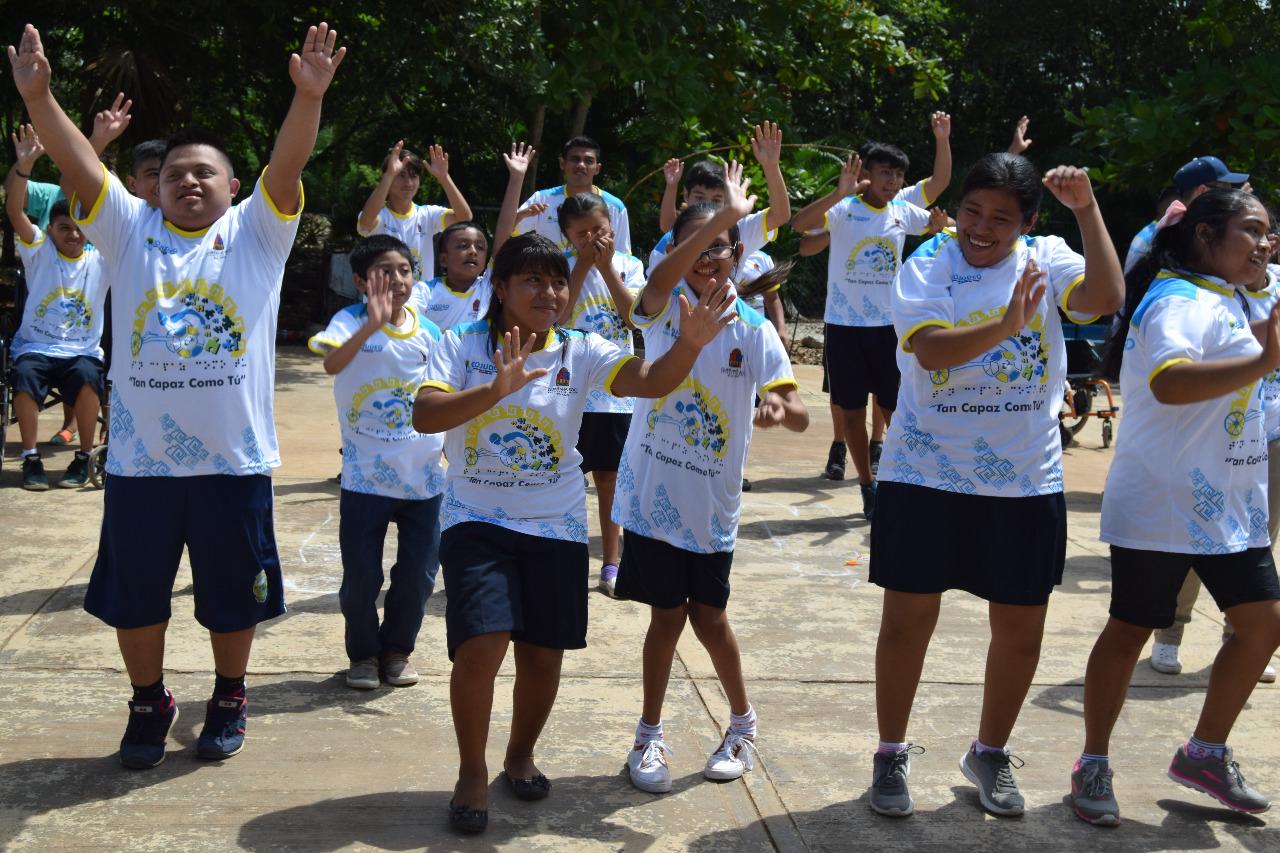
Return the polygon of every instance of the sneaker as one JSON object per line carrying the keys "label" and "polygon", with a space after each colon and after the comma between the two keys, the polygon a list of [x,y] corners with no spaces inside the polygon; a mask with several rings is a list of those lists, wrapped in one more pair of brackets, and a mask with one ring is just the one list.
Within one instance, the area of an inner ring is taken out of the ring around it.
{"label": "sneaker", "polygon": [[247,717],[247,699],[243,696],[236,697],[213,695],[207,704],[205,722],[197,741],[197,754],[199,758],[210,760],[223,760],[238,754],[244,746]]}
{"label": "sneaker", "polygon": [[[388,653],[382,657],[382,678],[389,684],[393,686],[410,686],[416,684],[419,679],[419,675],[407,655],[400,653]],[[347,681],[350,685],[350,671]]]}
{"label": "sneaker", "polygon": [[873,760],[873,780],[869,800],[871,808],[879,814],[894,817],[905,817],[911,815],[914,809],[914,802],[910,796],[907,781],[910,770],[910,758],[912,754],[921,754],[925,752],[923,747],[908,745],[907,749],[896,753],[875,753]]}
{"label": "sneaker", "polygon": [[120,746],[120,762],[124,767],[132,769],[148,769],[156,767],[164,760],[167,735],[178,718],[178,709],[171,693],[166,689],[164,699],[152,701],[129,701],[130,716]]}
{"label": "sneaker", "polygon": [[64,475],[58,484],[60,488],[76,488],[83,487],[88,480],[89,468],[89,453],[82,451],[76,451],[73,459]]}
{"label": "sneaker", "polygon": [[1182,671],[1182,664],[1179,658],[1179,646],[1160,642],[1153,642],[1150,662],[1151,668],[1163,673],[1177,675]]}
{"label": "sneaker", "polygon": [[744,477],[742,480],[741,489],[742,492],[750,492],[752,489],[752,485],[750,480]]}
{"label": "sneaker", "polygon": [[1087,823],[1100,826],[1118,826],[1120,822],[1119,808],[1112,789],[1113,772],[1107,762],[1098,760],[1083,762],[1078,759],[1071,774],[1071,802],[1076,815]]}
{"label": "sneaker", "polygon": [[616,598],[616,581],[619,569],[616,564],[606,563],[602,567],[598,584],[598,588],[606,595],[612,598]]}
{"label": "sneaker", "polygon": [[1264,669],[1259,678],[1259,683],[1275,683],[1277,679],[1277,669],[1269,663]]}
{"label": "sneaker", "polygon": [[50,488],[49,480],[45,472],[41,458],[37,455],[30,455],[22,457],[23,481],[23,488],[32,491],[44,491]]}
{"label": "sneaker", "polygon": [[840,481],[844,479],[847,461],[847,448],[845,444],[833,442],[830,448],[827,464],[822,475],[823,478],[836,481]]}
{"label": "sneaker", "polygon": [[883,441],[871,441],[869,444],[870,468],[873,476],[878,475],[878,469],[883,450]]}
{"label": "sneaker", "polygon": [[1016,816],[1024,814],[1025,803],[1012,772],[1012,762],[1017,761],[1016,767],[1023,767],[1022,760],[1005,751],[978,753],[972,746],[961,759],[960,768],[965,776],[977,787],[980,801],[983,807],[991,813],[1002,816]]}
{"label": "sneaker", "polygon": [[1232,750],[1228,747],[1223,758],[1195,759],[1186,754],[1185,745],[1177,750],[1168,770],[1169,778],[1182,785],[1205,793],[1231,809],[1240,812],[1254,814],[1268,811],[1271,802],[1260,793],[1248,785],[1233,758]]}
{"label": "sneaker", "polygon": [[869,484],[861,484],[860,487],[863,504],[863,515],[868,522],[872,521],[874,513],[878,488],[878,481],[873,481]]}
{"label": "sneaker", "polygon": [[375,657],[352,661],[346,676],[346,685],[353,688],[369,690],[377,688],[380,684],[379,669],[379,662]]}
{"label": "sneaker", "polygon": [[631,782],[638,789],[653,793],[665,793],[671,790],[672,784],[666,757],[673,753],[663,740],[652,740],[631,750],[626,761]]}
{"label": "sneaker", "polygon": [[719,748],[709,757],[703,772],[704,778],[717,781],[727,781],[740,778],[746,771],[753,769],[756,749],[753,737],[736,732],[727,730]]}

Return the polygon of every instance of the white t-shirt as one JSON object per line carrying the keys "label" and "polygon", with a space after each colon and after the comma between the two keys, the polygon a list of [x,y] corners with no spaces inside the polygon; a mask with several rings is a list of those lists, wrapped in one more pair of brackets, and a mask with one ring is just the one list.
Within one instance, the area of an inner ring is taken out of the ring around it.
{"label": "white t-shirt", "polygon": [[[549,373],[505,398],[487,412],[446,433],[445,454],[449,461],[441,514],[442,530],[467,521],[481,521],[534,536],[586,543],[588,539],[584,487],[576,445],[588,391],[594,387],[609,390],[623,364],[632,357],[599,336],[572,330],[558,330],[546,347],[529,355],[525,369],[547,368]],[[429,358],[424,386],[452,393],[490,382],[494,374],[488,321],[477,321],[447,331]]]}
{"label": "white t-shirt", "polygon": [[[701,351],[690,374],[673,392],[659,399],[637,399],[617,477],[612,519],[626,529],[695,553],[725,552],[734,550],[740,512],[742,471],[752,435],[755,398],[767,391],[796,384],[789,360],[773,327],[758,313],[737,299],[735,320]],[[669,352],[679,337],[681,292],[695,305],[698,301],[691,288],[681,281],[656,317],[641,316],[639,299],[633,304],[632,319],[643,331],[647,359],[654,360]]]}
{"label": "white t-shirt", "polygon": [[1120,374],[1126,405],[1104,493],[1101,514],[1101,540],[1132,549],[1192,554],[1225,554],[1268,545],[1267,451],[1260,380],[1223,397],[1186,405],[1167,405],[1156,401],[1149,382],[1172,364],[1257,356],[1263,349],[1251,330],[1241,292],[1217,278],[1161,271],[1133,314]]}
{"label": "white t-shirt", "polygon": [[[536,203],[547,204],[547,209],[538,216],[523,220],[516,230],[517,234],[535,232],[544,236],[565,251],[571,247],[559,226],[558,209],[566,198],[566,187],[562,185],[554,188],[536,190],[521,206],[521,211]],[[615,196],[593,185],[592,191],[603,199],[608,207],[611,227],[613,231],[616,251],[630,254],[631,248],[628,211],[622,201]]]}
{"label": "white t-shirt", "polygon": [[101,360],[105,357],[100,344],[104,325],[104,304],[108,288],[103,259],[95,248],[86,245],[78,258],[70,259],[60,253],[44,231],[37,229],[33,243],[17,240],[18,253],[26,273],[27,295],[21,323],[12,341],[11,354],[14,358],[29,354],[38,354],[56,358],[87,356]]}
{"label": "white t-shirt", "polygon": [[[1280,300],[1280,266],[1268,264],[1268,286],[1257,292],[1242,290],[1248,298],[1246,302],[1251,322],[1257,322],[1267,318],[1275,304]],[[1269,373],[1263,380],[1262,391],[1264,405],[1267,439],[1269,443],[1280,440],[1280,370]]]}
{"label": "white t-shirt", "polygon": [[492,293],[491,270],[486,269],[472,284],[468,290],[460,293],[450,288],[442,275],[428,281],[416,281],[409,301],[419,314],[445,331],[463,323],[472,322],[483,318],[488,310]]}
{"label": "white t-shirt", "polygon": [[[746,285],[754,281],[760,276],[774,268],[775,264],[772,258],[763,251],[756,251],[746,257],[739,263],[737,281],[739,285]],[[757,294],[745,300],[750,307],[759,312],[764,313],[764,294]],[[773,287],[770,292],[776,291],[780,287]]]}
{"label": "white t-shirt", "polygon": [[435,275],[434,237],[448,225],[447,218],[453,213],[452,209],[436,205],[421,205],[414,203],[408,213],[400,214],[385,206],[379,213],[377,222],[372,230],[365,232],[357,221],[357,232],[362,238],[377,234],[386,234],[398,238],[411,249],[415,280],[427,280]]}
{"label": "white t-shirt", "polygon": [[[426,373],[426,360],[442,334],[433,322],[421,319],[412,306],[406,306],[407,319],[401,327],[386,325],[369,337],[346,367],[334,376],[334,394],[342,439],[342,488],[349,491],[410,500],[425,500],[442,493],[444,481],[442,461],[443,434],[421,434],[412,427],[413,404]],[[309,348],[324,357],[352,338],[368,320],[366,305],[352,305],[336,313],[325,330],[310,338]]]}
{"label": "white t-shirt", "polygon": [[916,183],[901,189],[895,196],[895,200],[909,203],[921,208],[929,208],[936,199],[928,199],[926,192],[926,185],[929,179],[923,179]]}
{"label": "white t-shirt", "polygon": [[[1020,237],[1011,253],[993,267],[970,266],[956,240],[945,233],[909,257],[894,288],[892,310],[900,345],[897,358],[901,376],[898,405],[887,434],[879,479],[968,494],[1020,497],[1062,492],[1061,445],[1057,421],[1068,368],[1058,307],[1064,310],[1072,290],[1084,277],[1084,259],[1058,237]],[[965,364],[932,372],[923,368],[910,350],[912,335],[925,326],[961,327],[1004,316],[1016,282],[1031,259],[1046,276],[1046,292],[1027,326],[995,348]],[[1095,319],[1071,312],[1071,319],[1082,324]]]}
{"label": "white t-shirt", "polygon": [[[745,258],[758,252],[777,237],[777,229],[767,230],[768,207],[762,211],[754,212],[740,219],[737,224],[743,249],[744,263]],[[652,275],[652,270],[666,255],[674,233],[668,230],[662,237],[649,256],[648,272]],[[741,271],[740,263],[737,273]],[[739,278],[735,273],[734,279]]]}
{"label": "white t-shirt", "polygon": [[923,234],[928,230],[929,212],[915,205],[894,199],[882,208],[875,208],[856,196],[846,196],[825,214],[824,227],[831,235],[824,320],[826,324],[859,327],[887,326],[895,323],[889,309],[892,288],[899,270],[906,236]]}
{"label": "white t-shirt", "polygon": [[284,267],[297,232],[299,213],[282,215],[259,179],[252,194],[204,230],[186,233],[164,219],[160,210],[131,195],[104,167],[103,191],[79,224],[106,260],[113,301],[113,342],[111,416],[107,471],[114,476],[260,475],[281,464],[273,419],[276,329]]}
{"label": "white t-shirt", "polygon": [[1152,221],[1138,232],[1132,240],[1124,262],[1123,270],[1126,274],[1145,256],[1150,252],[1155,236],[1158,222]]}
{"label": "white t-shirt", "polygon": [[[571,312],[569,324],[572,328],[585,332],[593,332],[612,343],[625,353],[632,354],[634,350],[632,331],[621,316],[601,273],[593,268],[587,273],[577,302]],[[590,388],[585,411],[595,413],[631,414],[633,408],[633,398],[615,396],[599,388]],[[631,255],[615,252],[613,265],[627,290],[635,296],[644,285],[645,280],[643,268],[639,260]],[[579,261],[576,254],[569,254],[568,259],[571,271]]]}

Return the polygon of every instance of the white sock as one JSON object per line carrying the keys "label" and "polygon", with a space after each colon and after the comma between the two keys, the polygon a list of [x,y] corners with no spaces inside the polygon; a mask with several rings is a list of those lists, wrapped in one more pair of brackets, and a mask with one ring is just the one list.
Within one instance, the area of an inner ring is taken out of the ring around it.
{"label": "white sock", "polygon": [[655,740],[663,740],[663,725],[661,720],[655,724],[649,724],[642,718],[639,719],[635,736],[635,743],[642,745]]}
{"label": "white sock", "polygon": [[24,459],[28,457],[39,457],[39,450],[34,448],[29,450],[25,449],[21,451],[21,457]]}
{"label": "white sock", "polygon": [[750,737],[754,739],[757,733],[757,717],[753,707],[749,704],[746,714],[738,715],[731,712],[729,716],[730,720],[729,731]]}

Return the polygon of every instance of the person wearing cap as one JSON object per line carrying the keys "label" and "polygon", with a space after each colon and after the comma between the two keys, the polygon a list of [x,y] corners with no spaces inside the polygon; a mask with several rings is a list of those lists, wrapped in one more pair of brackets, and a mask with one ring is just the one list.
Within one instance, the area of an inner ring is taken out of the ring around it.
{"label": "person wearing cap", "polygon": [[[1185,205],[1210,188],[1224,188],[1240,186],[1247,190],[1248,174],[1233,173],[1220,158],[1212,156],[1198,156],[1184,165],[1173,175],[1173,186],[1179,200]],[[1156,229],[1157,221],[1153,220],[1133,237],[1124,264],[1124,273],[1128,273],[1139,260],[1149,252]],[[1162,194],[1161,202],[1167,207]],[[1157,219],[1164,213],[1160,209]]]}

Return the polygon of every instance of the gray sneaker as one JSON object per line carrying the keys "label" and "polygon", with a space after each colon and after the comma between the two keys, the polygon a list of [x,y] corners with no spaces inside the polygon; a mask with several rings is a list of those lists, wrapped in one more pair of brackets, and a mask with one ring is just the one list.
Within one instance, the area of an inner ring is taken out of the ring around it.
{"label": "gray sneaker", "polygon": [[907,780],[910,770],[910,755],[915,754],[924,754],[924,747],[909,745],[907,749],[893,754],[876,752],[873,761],[873,779],[869,800],[871,808],[879,814],[894,817],[906,817],[913,813],[914,803],[909,793]]}
{"label": "gray sneaker", "polygon": [[1233,758],[1232,750],[1228,747],[1223,758],[1213,758],[1195,759],[1186,754],[1185,745],[1177,750],[1168,770],[1169,778],[1182,785],[1205,793],[1232,810],[1252,814],[1264,812],[1270,808],[1270,801],[1247,783]]}
{"label": "gray sneaker", "polygon": [[1020,768],[1025,765],[1019,758],[1005,751],[977,753],[972,746],[961,759],[960,768],[965,776],[977,787],[981,804],[987,811],[1000,816],[1019,816],[1024,813],[1025,803],[1012,772],[1014,766]]}
{"label": "gray sneaker", "polygon": [[402,653],[388,653],[382,657],[382,674],[385,681],[390,685],[399,687],[415,685],[418,681],[419,676],[408,656]]}
{"label": "gray sneaker", "polygon": [[1119,809],[1112,788],[1113,771],[1109,767],[1108,763],[1100,760],[1083,762],[1078,759],[1071,775],[1071,801],[1076,815],[1081,819],[1091,824],[1101,826],[1118,826],[1120,822]]}
{"label": "gray sneaker", "polygon": [[357,689],[369,690],[377,688],[380,684],[379,671],[379,662],[377,658],[364,659],[351,661],[350,666],[345,679],[347,686]]}

